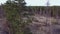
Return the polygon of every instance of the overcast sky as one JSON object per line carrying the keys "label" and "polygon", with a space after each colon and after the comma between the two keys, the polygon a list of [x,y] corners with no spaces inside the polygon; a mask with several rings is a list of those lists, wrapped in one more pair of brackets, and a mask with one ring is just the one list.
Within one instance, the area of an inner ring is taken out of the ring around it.
{"label": "overcast sky", "polygon": [[[28,6],[46,6],[47,0],[25,0]],[[56,5],[60,6],[60,0],[49,0],[50,6]],[[0,0],[0,3],[4,3],[8,0]]]}

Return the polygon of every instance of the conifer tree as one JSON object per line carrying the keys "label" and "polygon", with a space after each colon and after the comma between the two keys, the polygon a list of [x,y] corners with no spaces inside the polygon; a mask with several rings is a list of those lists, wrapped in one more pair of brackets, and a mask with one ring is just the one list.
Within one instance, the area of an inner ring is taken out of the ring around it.
{"label": "conifer tree", "polygon": [[[31,22],[31,19],[28,18],[29,20],[26,20],[26,22],[23,20],[22,15],[23,15],[22,13],[25,12],[26,9],[26,6],[25,6],[26,3],[25,2],[24,0],[8,0],[3,6],[4,7],[4,10],[6,14],[6,17],[8,21],[8,24],[9,24],[9,32],[10,34],[27,34],[27,33],[25,33],[25,30],[24,30],[26,28],[26,25],[28,25]],[[28,22],[28,21],[30,21]],[[27,29],[26,29],[27,30]],[[27,31],[28,32],[28,31]],[[30,34],[30,33],[29,33]]]}

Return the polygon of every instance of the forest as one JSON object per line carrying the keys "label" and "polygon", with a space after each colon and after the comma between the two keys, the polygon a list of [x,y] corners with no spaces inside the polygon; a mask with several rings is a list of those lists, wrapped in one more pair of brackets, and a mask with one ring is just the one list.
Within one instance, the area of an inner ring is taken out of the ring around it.
{"label": "forest", "polygon": [[[2,16],[3,16],[3,18],[6,18],[6,23],[7,23],[7,31],[6,34],[34,34],[34,33],[32,33],[31,28],[29,27],[31,23],[32,24],[34,19],[33,16],[35,16],[37,14],[39,16],[39,15],[43,15],[44,16],[46,15],[46,17],[54,17],[54,18],[57,18],[58,15],[58,18],[60,18],[60,6],[26,6],[26,3],[25,0],[7,0],[6,3],[0,5],[0,9],[2,9],[3,12],[2,12],[3,15]],[[39,22],[37,20],[34,21]],[[39,27],[37,26],[36,28]],[[41,24],[39,25],[40,26]],[[1,11],[0,11],[1,12]],[[1,15],[0,16],[1,16]],[[35,34],[36,34],[36,33]]]}

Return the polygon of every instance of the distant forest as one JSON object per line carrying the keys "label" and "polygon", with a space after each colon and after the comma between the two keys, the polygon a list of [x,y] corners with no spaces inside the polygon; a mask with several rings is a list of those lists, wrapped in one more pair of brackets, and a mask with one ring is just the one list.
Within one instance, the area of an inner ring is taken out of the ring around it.
{"label": "distant forest", "polygon": [[[41,11],[43,15],[43,13],[45,13],[49,12],[48,13],[49,15],[53,17],[59,16],[60,18],[60,6],[28,6],[30,12],[38,13],[38,15]],[[46,14],[46,15],[47,15],[48,14]]]}

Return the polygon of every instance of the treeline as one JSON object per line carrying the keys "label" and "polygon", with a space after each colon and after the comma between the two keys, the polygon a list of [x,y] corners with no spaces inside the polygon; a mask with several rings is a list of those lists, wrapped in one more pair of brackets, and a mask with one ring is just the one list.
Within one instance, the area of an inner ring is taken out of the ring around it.
{"label": "treeline", "polygon": [[[60,17],[60,6],[29,6],[27,7],[31,9],[29,10],[35,13],[38,13],[38,15],[41,11],[42,15],[44,13],[47,15],[48,14],[48,15],[52,17],[56,17],[56,16]],[[47,13],[47,14],[46,14],[46,13]]]}

